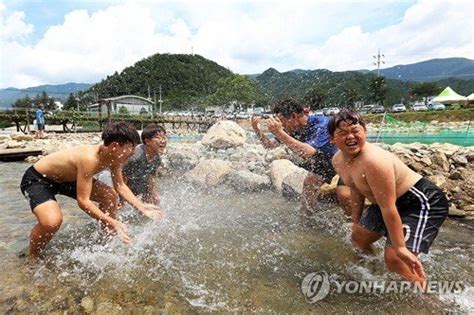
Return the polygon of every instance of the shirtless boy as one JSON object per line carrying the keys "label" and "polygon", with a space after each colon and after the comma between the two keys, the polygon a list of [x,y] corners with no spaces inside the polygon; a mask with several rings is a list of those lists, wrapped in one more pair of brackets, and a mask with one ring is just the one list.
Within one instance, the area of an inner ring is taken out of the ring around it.
{"label": "shirtless boy", "polygon": [[[61,194],[76,199],[80,208],[85,211],[88,215],[101,222],[107,227],[116,231],[123,242],[130,244],[131,240],[127,233],[126,226],[116,219],[117,193],[151,219],[157,219],[160,215],[159,208],[153,205],[145,204],[135,197],[128,187],[124,184],[122,176],[122,165],[132,153],[135,146],[139,141],[138,133],[134,128],[123,122],[109,124],[102,133],[103,144],[97,145],[84,145],[56,152],[46,156],[27,169],[23,177],[20,188],[22,192],[29,202],[32,210],[38,221],[31,233],[30,240],[30,257],[33,261],[38,258],[44,248],[61,226],[62,220],[62,213],[54,195]],[[115,190],[98,180],[94,180],[93,175],[107,168],[110,169]],[[99,206],[95,205],[93,201],[98,202]]]}
{"label": "shirtless boy", "polygon": [[136,146],[132,155],[125,164],[123,168],[123,173],[124,179],[127,185],[136,196],[140,196],[144,202],[150,203],[155,205],[159,205],[159,196],[156,184],[156,173],[157,169],[161,163],[161,155],[163,154],[167,144],[166,132],[163,127],[155,124],[150,124],[145,127],[141,134],[142,143]]}
{"label": "shirtless boy", "polygon": [[[344,109],[332,117],[327,127],[332,141],[340,150],[333,158],[332,163],[346,185],[351,188],[351,198],[357,206],[353,207],[352,220],[353,218],[352,243],[367,253],[373,253],[372,244],[383,236],[387,237],[385,252],[385,260],[388,270],[399,274],[403,279],[422,284],[427,280],[423,267],[417,256],[421,252],[427,253],[448,213],[448,202],[443,192],[435,185],[410,169],[393,154],[373,144],[366,142],[366,131],[365,124],[359,114],[349,109]],[[372,205],[362,213],[365,198],[371,201]]]}

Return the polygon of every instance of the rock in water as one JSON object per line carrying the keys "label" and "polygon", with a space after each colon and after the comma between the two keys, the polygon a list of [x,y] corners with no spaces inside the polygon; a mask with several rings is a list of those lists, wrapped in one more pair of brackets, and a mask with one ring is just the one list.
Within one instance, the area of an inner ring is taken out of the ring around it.
{"label": "rock in water", "polygon": [[201,161],[194,169],[186,173],[186,178],[191,182],[198,185],[206,187],[210,187],[215,186],[223,181],[225,177],[231,170],[231,162],[221,160],[213,159]]}
{"label": "rock in water", "polygon": [[270,176],[274,187],[278,192],[282,192],[282,184],[285,177],[292,173],[298,171],[296,170],[301,169],[290,161],[285,159],[275,160],[270,164]]}
{"label": "rock in water", "polygon": [[245,130],[236,123],[232,121],[227,120],[223,120],[218,122],[211,127],[204,136],[202,140],[202,144],[208,147],[216,149],[222,149],[233,148],[241,146],[245,143],[246,139],[246,134]]}

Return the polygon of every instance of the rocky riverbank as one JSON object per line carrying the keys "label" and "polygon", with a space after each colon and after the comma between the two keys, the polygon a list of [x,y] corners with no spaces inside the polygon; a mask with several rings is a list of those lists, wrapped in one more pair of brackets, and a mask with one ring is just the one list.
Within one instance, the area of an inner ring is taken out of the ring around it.
{"label": "rocky riverbank", "polygon": [[[217,185],[229,185],[239,192],[274,190],[280,192],[286,197],[297,198],[301,192],[303,180],[308,172],[296,166],[303,161],[283,146],[270,150],[265,149],[253,139],[249,139],[249,133],[233,122],[221,121],[212,127],[202,140],[192,143],[170,142],[164,159],[162,173],[183,175],[185,179],[198,187],[206,188]],[[398,144],[391,145],[379,144],[395,154],[410,167],[438,185],[445,191],[450,201],[450,215],[462,217],[468,219],[474,218],[474,147],[462,147],[450,144],[436,144],[426,145],[418,143],[406,144]],[[66,148],[82,144],[97,144],[101,141],[99,133],[77,134],[49,134],[47,139],[35,140],[29,135],[15,133],[8,135],[0,135],[0,148],[23,148],[41,149],[47,154]],[[323,184],[320,197],[325,198],[332,193],[338,178],[334,178],[330,185]],[[27,162],[37,161],[38,157],[28,157]]]}

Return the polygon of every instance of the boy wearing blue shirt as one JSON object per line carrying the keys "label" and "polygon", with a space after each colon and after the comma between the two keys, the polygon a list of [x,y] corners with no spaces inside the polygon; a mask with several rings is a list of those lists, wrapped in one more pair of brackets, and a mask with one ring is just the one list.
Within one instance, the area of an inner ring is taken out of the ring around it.
{"label": "boy wearing blue shirt", "polygon": [[36,131],[35,138],[40,138],[38,139],[44,138],[45,118],[44,109],[44,105],[40,103],[39,107],[35,113],[36,127]]}
{"label": "boy wearing blue shirt", "polygon": [[[330,139],[327,128],[329,120],[326,116],[306,115],[302,104],[294,98],[285,98],[276,102],[273,108],[274,116],[266,120],[269,131],[273,133],[276,139],[272,140],[268,139],[260,129],[258,117],[252,117],[252,126],[263,146],[267,148],[272,148],[284,143],[294,152],[306,160],[301,166],[310,172],[304,182],[302,195],[304,215],[311,215],[313,209],[317,206],[316,201],[316,195],[319,188],[324,182],[329,184],[336,173],[331,163],[332,158],[338,149],[334,144],[330,143]],[[350,191],[340,180],[336,189],[336,195],[344,210],[348,214],[350,214]]]}

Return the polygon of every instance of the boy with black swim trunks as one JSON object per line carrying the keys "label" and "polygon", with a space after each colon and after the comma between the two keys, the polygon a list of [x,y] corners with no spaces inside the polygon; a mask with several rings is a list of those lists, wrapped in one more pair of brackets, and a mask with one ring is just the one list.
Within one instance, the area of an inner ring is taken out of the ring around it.
{"label": "boy with black swim trunks", "polygon": [[[352,110],[344,109],[332,117],[328,126],[328,130],[332,141],[340,150],[333,158],[332,162],[336,170],[343,180],[351,189],[351,195],[357,206],[353,208],[352,217],[353,221],[352,238],[353,244],[368,253],[373,253],[372,243],[384,236],[388,237],[385,249],[385,262],[390,271],[398,273],[402,278],[423,285],[426,279],[423,267],[417,256],[421,252],[427,253],[440,228],[448,213],[448,202],[442,190],[409,168],[393,154],[373,144],[366,142],[366,130],[365,125],[360,115]],[[373,203],[368,209],[362,212],[365,198],[369,199]]]}
{"label": "boy with black swim trunks", "polygon": [[167,144],[166,132],[163,127],[155,124],[150,124],[145,127],[141,134],[142,143],[136,146],[132,155],[125,164],[123,168],[123,175],[126,184],[136,196],[140,196],[144,202],[150,203],[155,205],[159,205],[159,196],[156,184],[156,175],[157,169],[161,163],[161,155],[163,154]]}
{"label": "boy with black swim trunks", "polygon": [[[143,214],[151,219],[157,219],[160,215],[159,208],[153,205],[145,204],[135,197],[128,187],[124,184],[122,176],[122,165],[132,153],[135,146],[139,141],[138,133],[134,128],[125,123],[112,123],[105,128],[102,134],[103,145],[84,145],[56,152],[46,156],[37,162],[26,171],[21,182],[21,191],[27,199],[33,212],[38,220],[38,224],[33,228],[30,238],[30,258],[34,260],[39,257],[41,252],[60,227],[62,222],[62,212],[55,198],[55,194],[62,194],[77,200],[79,207],[92,217],[117,232],[120,238],[126,243],[131,243],[124,224],[116,220],[117,199],[117,193],[133,206],[140,210]],[[107,168],[110,169],[115,190],[103,183],[93,179],[93,175]],[[99,208],[92,202],[98,202]]]}

